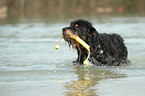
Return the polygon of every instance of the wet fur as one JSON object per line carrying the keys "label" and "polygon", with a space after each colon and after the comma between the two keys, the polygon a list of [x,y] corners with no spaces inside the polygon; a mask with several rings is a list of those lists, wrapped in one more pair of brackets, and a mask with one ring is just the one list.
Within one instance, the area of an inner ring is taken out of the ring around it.
{"label": "wet fur", "polygon": [[90,50],[91,54],[89,60],[92,64],[101,65],[118,66],[124,64],[126,64],[128,61],[127,57],[128,53],[126,46],[125,46],[123,38],[120,35],[116,34],[109,34],[105,33],[101,34],[93,27],[91,23],[85,20],[81,19],[71,22],[70,27],[67,27],[63,28],[63,32],[62,33],[64,37],[63,37],[65,41],[66,41],[75,48],[76,48],[78,56],[76,62],[80,62],[78,63],[83,64],[83,62],[86,58],[88,54],[88,52],[84,47],[68,36],[67,31],[67,30],[71,30],[72,33],[77,35],[89,45],[90,45]]}

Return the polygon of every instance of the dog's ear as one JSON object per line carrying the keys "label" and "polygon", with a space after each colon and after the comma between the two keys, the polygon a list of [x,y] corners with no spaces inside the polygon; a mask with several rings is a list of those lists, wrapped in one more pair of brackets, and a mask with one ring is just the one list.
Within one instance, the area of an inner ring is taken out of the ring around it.
{"label": "dog's ear", "polygon": [[88,30],[91,35],[94,36],[96,32],[96,29],[95,28],[91,26],[89,30]]}

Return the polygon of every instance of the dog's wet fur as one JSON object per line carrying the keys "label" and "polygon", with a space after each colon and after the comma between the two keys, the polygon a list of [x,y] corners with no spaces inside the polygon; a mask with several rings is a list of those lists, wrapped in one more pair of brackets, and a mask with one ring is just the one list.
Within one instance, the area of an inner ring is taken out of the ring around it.
{"label": "dog's wet fur", "polygon": [[127,57],[128,56],[128,52],[123,39],[120,35],[116,34],[98,33],[98,31],[93,27],[91,22],[88,21],[83,19],[78,19],[80,20],[76,20],[72,21],[69,27],[66,27],[62,29],[62,33],[64,40],[68,42],[69,46],[71,46],[77,50],[78,57],[76,61],[76,62],[80,62],[78,63],[83,64],[83,61],[87,58],[88,54],[88,51],[81,45],[76,41],[70,37],[70,34],[76,35],[78,36],[87,43],[90,47],[90,53],[89,61],[93,64],[99,65],[100,66],[104,65],[113,66],[118,66],[123,65],[128,63],[129,61]]}

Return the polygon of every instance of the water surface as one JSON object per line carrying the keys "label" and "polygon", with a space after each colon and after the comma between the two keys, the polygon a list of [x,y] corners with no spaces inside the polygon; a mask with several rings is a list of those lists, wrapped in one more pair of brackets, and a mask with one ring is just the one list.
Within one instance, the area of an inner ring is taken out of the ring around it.
{"label": "water surface", "polygon": [[117,67],[97,66],[91,65],[84,68],[78,65],[75,65],[71,62],[77,58],[76,51],[70,48],[65,44],[64,40],[61,41],[59,50],[55,50],[54,47],[57,43],[61,35],[61,29],[69,24],[72,19],[65,20],[65,19],[58,21],[53,22],[53,20],[42,20],[32,23],[30,19],[28,19],[12,22],[14,23],[5,23],[0,25],[0,92],[1,96],[64,96],[101,96],[145,96],[145,82],[145,44],[145,17],[126,17],[122,17],[94,18],[88,18],[94,25],[94,26],[100,33],[104,32],[111,33],[117,33],[121,35],[124,39],[129,52],[129,58],[131,61],[131,65],[127,66]]}

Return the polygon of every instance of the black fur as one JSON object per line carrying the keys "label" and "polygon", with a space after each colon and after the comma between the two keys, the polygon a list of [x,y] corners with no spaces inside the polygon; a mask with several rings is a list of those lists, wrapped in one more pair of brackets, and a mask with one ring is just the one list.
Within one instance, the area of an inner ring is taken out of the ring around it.
{"label": "black fur", "polygon": [[86,58],[87,58],[88,52],[86,49],[70,37],[67,33],[68,30],[71,30],[72,34],[76,34],[77,35],[89,45],[90,45],[90,50],[91,54],[89,60],[92,63],[97,65],[101,65],[118,66],[127,63],[128,61],[127,57],[128,53],[126,46],[125,46],[123,38],[120,35],[116,34],[106,34],[108,33],[99,34],[96,30],[92,25],[91,23],[85,20],[81,19],[71,22],[70,27],[66,27],[62,29],[64,31],[62,32],[64,40],[66,41],[75,48],[77,49],[78,57],[76,61],[77,63],[78,61],[81,65]]}

